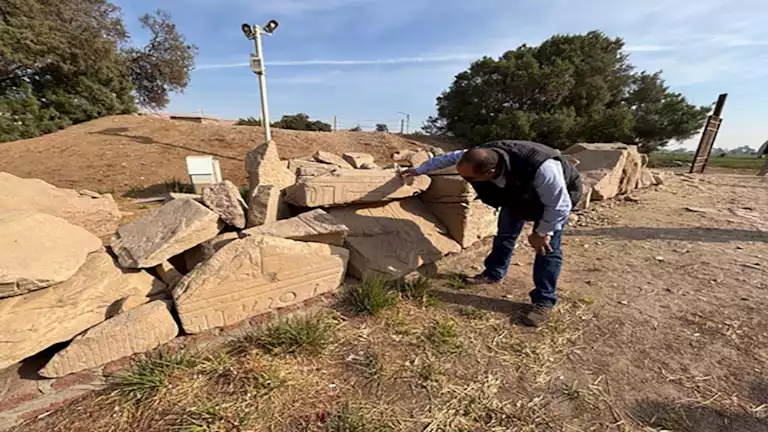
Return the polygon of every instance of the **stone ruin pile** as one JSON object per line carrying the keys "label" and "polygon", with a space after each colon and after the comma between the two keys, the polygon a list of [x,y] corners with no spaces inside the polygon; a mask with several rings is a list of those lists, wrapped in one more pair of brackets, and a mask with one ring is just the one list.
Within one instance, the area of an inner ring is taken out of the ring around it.
{"label": "stone ruin pile", "polygon": [[[380,168],[367,153],[349,153],[339,156],[320,151],[312,157],[281,162],[273,141],[250,151],[246,159],[250,190],[247,204],[231,181],[205,187],[200,197],[174,199],[119,227],[120,213],[111,196],[60,189],[36,179],[24,179],[0,172],[0,370],[57,344],[69,341],[39,372],[44,377],[58,377],[94,367],[162,345],[182,333],[192,334],[228,325],[338,289],[347,274],[357,278],[397,279],[496,233],[495,211],[476,200],[475,192],[453,169],[409,179],[399,177],[396,166]],[[585,188],[582,209],[592,200],[606,199],[661,182],[661,178],[646,169],[647,158],[621,144],[578,144],[564,152],[581,171]],[[427,152],[400,151],[392,156],[399,165],[419,165],[430,156]],[[103,247],[99,237],[111,236],[108,247]]]}

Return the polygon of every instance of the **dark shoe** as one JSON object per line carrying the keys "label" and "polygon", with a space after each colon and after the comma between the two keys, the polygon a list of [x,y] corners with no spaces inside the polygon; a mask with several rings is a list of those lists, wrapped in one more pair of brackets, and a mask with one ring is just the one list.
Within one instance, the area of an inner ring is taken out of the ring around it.
{"label": "dark shoe", "polygon": [[464,277],[463,281],[466,285],[470,286],[485,285],[489,285],[501,283],[501,279],[492,279],[482,273],[478,275],[471,277]]}
{"label": "dark shoe", "polygon": [[522,319],[523,324],[533,327],[539,327],[544,324],[547,320],[552,310],[552,307],[546,305],[540,304],[533,304],[528,312]]}

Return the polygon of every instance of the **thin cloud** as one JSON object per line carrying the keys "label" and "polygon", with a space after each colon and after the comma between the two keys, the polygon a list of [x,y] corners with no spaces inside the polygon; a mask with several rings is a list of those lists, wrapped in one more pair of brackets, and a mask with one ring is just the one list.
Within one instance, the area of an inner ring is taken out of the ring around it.
{"label": "thin cloud", "polygon": [[[439,63],[479,59],[482,55],[459,54],[461,55],[455,55],[431,57],[407,57],[375,59],[359,59],[337,60],[328,59],[271,61],[267,62],[267,66],[281,67],[294,66],[341,66],[374,65],[409,64],[432,63]],[[245,67],[249,66],[249,63],[243,62],[238,63],[200,65],[195,68],[201,70],[221,69]]]}

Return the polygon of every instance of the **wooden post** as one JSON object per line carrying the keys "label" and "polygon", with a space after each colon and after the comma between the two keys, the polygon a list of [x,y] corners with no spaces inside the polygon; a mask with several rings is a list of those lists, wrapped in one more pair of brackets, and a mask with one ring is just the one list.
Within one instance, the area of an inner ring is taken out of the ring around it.
{"label": "wooden post", "polygon": [[703,173],[706,167],[718,133],[722,121],[721,116],[727,96],[727,94],[720,94],[717,101],[713,114],[709,116],[706,123],[695,155],[690,168],[689,173]]}

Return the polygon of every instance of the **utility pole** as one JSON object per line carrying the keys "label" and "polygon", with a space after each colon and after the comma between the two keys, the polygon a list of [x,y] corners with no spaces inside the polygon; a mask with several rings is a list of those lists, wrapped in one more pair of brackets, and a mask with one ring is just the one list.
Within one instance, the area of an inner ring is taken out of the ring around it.
{"label": "utility pole", "polygon": [[400,133],[403,134],[404,132],[404,127],[405,121],[406,120],[402,119],[400,121]]}
{"label": "utility pole", "polygon": [[332,119],[333,131],[334,132],[338,131],[337,130],[337,117],[335,114]]}
{"label": "utility pole", "polygon": [[279,25],[276,20],[270,20],[263,28],[258,25],[242,24],[241,28],[246,38],[254,41],[254,45],[255,53],[250,54],[250,63],[252,71],[258,76],[261,101],[261,116],[262,126],[265,131],[265,136],[266,142],[271,141],[271,133],[268,109],[268,104],[266,82],[266,71],[263,54],[262,42],[261,38],[262,34],[271,35]]}
{"label": "utility pole", "polygon": [[[410,121],[410,114],[408,113],[402,112],[398,112],[398,114],[405,116],[405,134],[409,133]],[[401,134],[403,133],[402,120],[401,121]]]}

